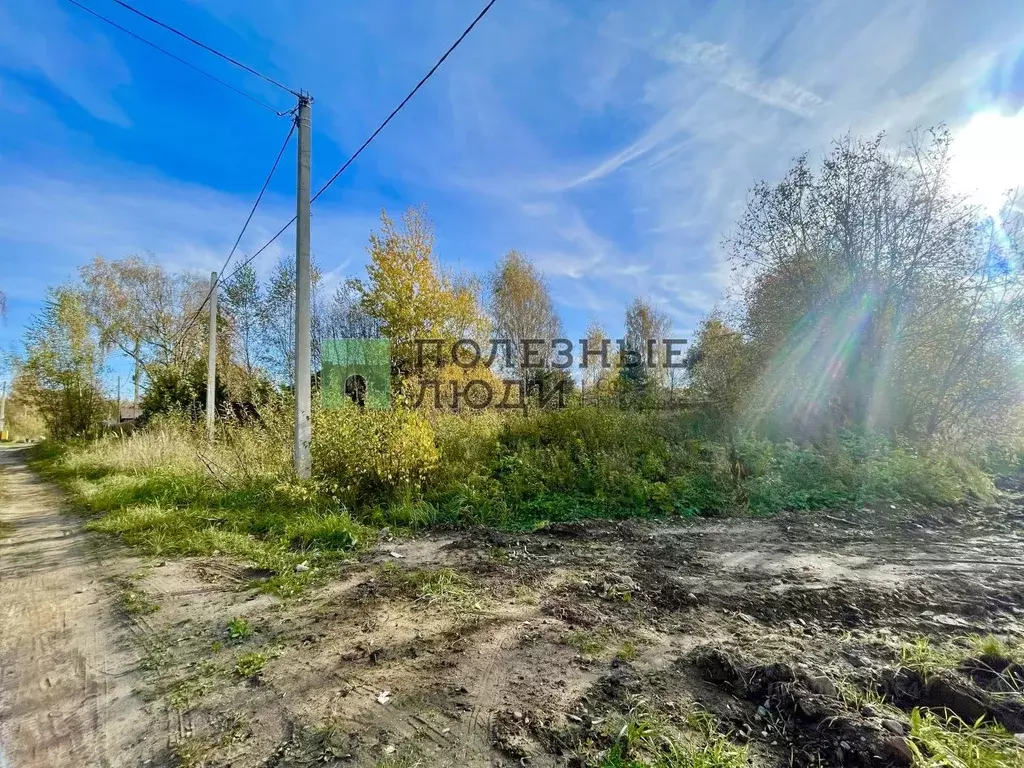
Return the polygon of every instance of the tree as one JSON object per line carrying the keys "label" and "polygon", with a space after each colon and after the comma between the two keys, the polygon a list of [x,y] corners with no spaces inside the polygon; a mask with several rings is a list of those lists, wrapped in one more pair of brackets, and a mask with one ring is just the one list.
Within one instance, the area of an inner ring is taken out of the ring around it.
{"label": "tree", "polygon": [[256,270],[250,264],[245,264],[223,285],[222,292],[223,296],[222,305],[231,328],[232,345],[238,361],[250,378],[256,373],[257,366],[262,297]]}
{"label": "tree", "polygon": [[634,395],[652,395],[655,389],[663,385],[665,378],[665,357],[663,340],[669,335],[671,324],[667,314],[656,308],[647,300],[636,297],[626,309],[624,343],[626,352],[620,374],[620,380],[624,390]]}
{"label": "tree", "polygon": [[[154,370],[149,384],[140,404],[143,417],[148,418],[160,413],[180,412],[193,419],[199,419],[206,411],[207,364],[203,361],[198,359],[182,367],[170,366]],[[230,398],[222,376],[219,371],[214,383],[214,406],[217,412],[222,411]]]}
{"label": "tree", "polygon": [[1013,340],[1024,319],[1024,287],[1014,274],[1020,267],[1020,211],[1010,205],[995,223],[949,188],[950,136],[942,130],[913,135],[896,152],[884,145],[882,136],[867,141],[846,137],[837,141],[817,172],[803,156],[780,183],[756,185],[734,235],[725,244],[743,282],[739,325],[759,380],[748,405],[755,416],[810,436],[841,427],[870,428],[925,438],[960,435],[998,418],[999,412],[1022,397],[1012,375],[1021,355]]}
{"label": "tree", "polygon": [[686,363],[690,381],[689,393],[702,408],[710,411],[715,418],[725,422],[731,421],[750,385],[745,344],[742,334],[728,327],[719,314],[714,313],[700,323],[693,342],[688,351]]}
{"label": "tree", "polygon": [[202,356],[206,342],[200,308],[209,291],[207,281],[187,274],[171,275],[155,262],[134,255],[112,262],[98,256],[91,262],[81,267],[79,272],[83,285],[83,305],[99,333],[100,343],[106,347],[117,348],[134,362],[134,401],[138,402],[142,375],[152,363],[164,367],[180,366]]}
{"label": "tree", "polygon": [[105,402],[100,385],[104,356],[100,340],[92,325],[83,294],[75,289],[63,287],[50,290],[41,313],[32,320],[25,333],[26,357],[21,367],[25,386],[32,402],[42,415],[50,435],[58,439],[91,434],[98,428],[104,413]]}
{"label": "tree", "polygon": [[379,320],[367,314],[361,303],[357,280],[348,279],[336,289],[325,309],[325,338],[334,339],[368,339],[379,338],[381,333]]}
{"label": "tree", "polygon": [[509,342],[513,373],[526,380],[531,372],[523,368],[523,340],[544,340],[549,361],[552,355],[551,342],[562,336],[562,326],[542,273],[523,255],[513,250],[506,254],[489,277],[490,299],[490,315],[496,337]]}
{"label": "tree", "polygon": [[[290,386],[294,384],[296,285],[296,264],[293,256],[284,256],[277,263],[262,294],[259,312],[260,349],[257,359],[271,377]],[[323,312],[318,289],[321,279],[321,272],[316,260],[311,259],[311,361],[314,372],[319,370],[324,327]]]}
{"label": "tree", "polygon": [[365,314],[379,323],[380,332],[390,340],[394,371],[402,378],[409,376],[417,365],[417,342],[435,338],[449,343],[462,338],[483,339],[489,327],[478,300],[478,287],[472,279],[447,274],[441,270],[435,259],[433,227],[421,209],[408,209],[398,224],[382,211],[380,231],[371,234],[369,248],[370,259],[366,281],[354,280],[351,285]]}

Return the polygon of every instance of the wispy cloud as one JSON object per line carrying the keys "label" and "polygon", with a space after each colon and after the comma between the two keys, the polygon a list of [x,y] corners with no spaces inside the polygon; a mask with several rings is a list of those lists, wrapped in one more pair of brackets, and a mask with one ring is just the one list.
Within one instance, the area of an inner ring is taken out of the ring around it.
{"label": "wispy cloud", "polygon": [[678,35],[661,53],[666,61],[683,64],[706,74],[715,82],[772,107],[783,109],[803,117],[812,117],[826,101],[816,94],[785,77],[765,78],[750,64],[744,61],[726,44],[695,40],[685,35]]}
{"label": "wispy cloud", "polygon": [[79,13],[75,9],[51,0],[39,0],[29,3],[13,3],[0,6],[0,46],[5,52],[2,67],[31,76],[39,76],[96,118],[124,126],[131,124],[129,118],[112,97],[114,89],[131,81],[128,68],[106,38],[95,32],[79,34],[70,32],[66,12]]}

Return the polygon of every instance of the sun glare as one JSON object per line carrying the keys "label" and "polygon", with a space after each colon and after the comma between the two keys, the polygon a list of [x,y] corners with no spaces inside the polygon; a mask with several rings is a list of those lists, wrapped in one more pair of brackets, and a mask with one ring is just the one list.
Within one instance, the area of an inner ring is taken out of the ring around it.
{"label": "sun glare", "polygon": [[990,215],[998,214],[1006,191],[1024,185],[1024,109],[1013,117],[992,112],[977,113],[954,137],[952,149],[953,153],[950,169],[950,178],[955,188],[986,209]]}

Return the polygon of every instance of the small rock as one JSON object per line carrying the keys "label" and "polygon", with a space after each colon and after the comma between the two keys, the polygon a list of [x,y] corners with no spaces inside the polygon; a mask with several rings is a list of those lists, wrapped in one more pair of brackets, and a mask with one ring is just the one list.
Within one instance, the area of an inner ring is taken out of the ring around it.
{"label": "small rock", "polygon": [[768,709],[763,706],[758,706],[757,713],[758,717],[767,717],[769,713]]}
{"label": "small rock", "polygon": [[384,754],[389,755],[393,754],[396,751],[396,747],[393,745],[386,745],[383,749]]}
{"label": "small rock", "polygon": [[513,713],[513,717],[517,720],[522,720],[523,718],[523,713],[520,711],[514,711]]}
{"label": "small rock", "polygon": [[836,686],[831,680],[824,676],[808,677],[807,684],[809,689],[815,693],[831,697],[836,697],[838,693]]}
{"label": "small rock", "polygon": [[301,573],[306,572],[310,570],[310,567],[306,561],[295,566],[295,573]]}
{"label": "small rock", "polygon": [[894,719],[886,719],[882,721],[882,726],[894,734],[902,736],[904,732],[903,725],[898,721]]}
{"label": "small rock", "polygon": [[1018,733],[1014,735],[1014,737],[1020,744],[1024,745],[1024,733]]}
{"label": "small rock", "polygon": [[840,746],[843,750],[847,751],[851,750],[851,746],[848,742],[844,741],[840,741]]}

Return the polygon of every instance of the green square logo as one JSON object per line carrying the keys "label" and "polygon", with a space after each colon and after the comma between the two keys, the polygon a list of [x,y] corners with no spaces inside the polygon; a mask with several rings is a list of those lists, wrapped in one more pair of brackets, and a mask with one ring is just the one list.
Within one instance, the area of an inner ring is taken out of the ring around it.
{"label": "green square logo", "polygon": [[334,339],[324,341],[322,347],[322,382],[321,391],[322,403],[325,408],[338,408],[352,404],[362,407],[381,409],[390,407],[391,368],[390,343],[387,339]]}

